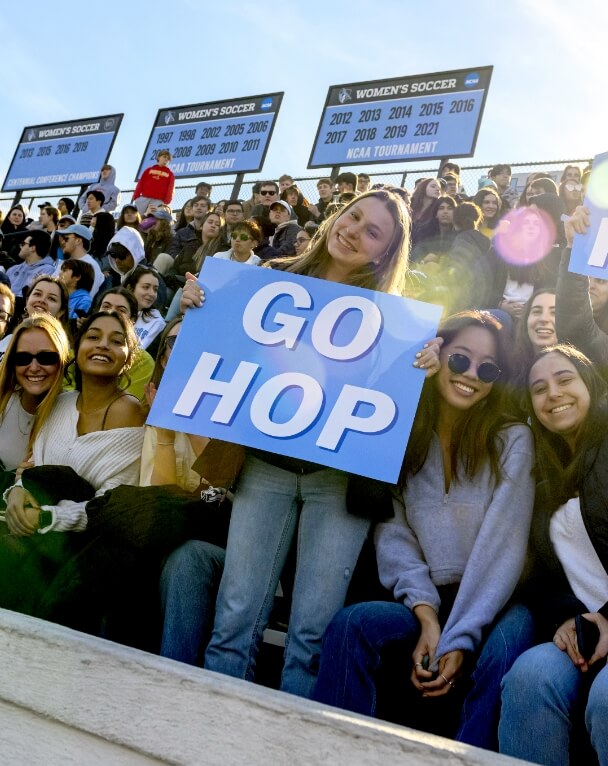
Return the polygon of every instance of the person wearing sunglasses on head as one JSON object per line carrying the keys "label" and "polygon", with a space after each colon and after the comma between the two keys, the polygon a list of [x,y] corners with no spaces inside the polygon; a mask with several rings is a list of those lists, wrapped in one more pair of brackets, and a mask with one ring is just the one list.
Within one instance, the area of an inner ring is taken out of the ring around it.
{"label": "person wearing sunglasses on head", "polygon": [[509,378],[508,337],[498,320],[488,312],[465,311],[447,318],[437,333],[443,339],[438,373],[426,380],[404,460],[394,518],[375,526],[375,544],[380,582],[393,595],[393,601],[358,603],[339,612],[325,632],[315,699],[334,706],[455,737],[460,741],[496,750],[502,676],[522,651],[531,645],[531,620],[523,605],[508,606],[524,564],[534,498],[532,437],[529,428],[506,415],[506,383]]}
{"label": "person wearing sunglasses on head", "polygon": [[584,192],[583,184],[578,181],[567,179],[569,180],[562,181],[559,186],[559,196],[563,203],[567,215],[573,215],[577,207],[583,204]]}
{"label": "person wearing sunglasses on head", "polygon": [[231,233],[231,248],[227,251],[222,251],[215,254],[213,258],[228,260],[251,265],[259,265],[261,261],[260,257],[253,252],[261,243],[264,237],[260,226],[253,220],[247,220],[236,224]]}

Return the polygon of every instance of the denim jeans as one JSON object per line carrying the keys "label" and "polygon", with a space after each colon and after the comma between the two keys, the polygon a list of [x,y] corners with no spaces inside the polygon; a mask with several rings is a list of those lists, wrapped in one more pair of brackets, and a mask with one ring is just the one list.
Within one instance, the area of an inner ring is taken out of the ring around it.
{"label": "denim jeans", "polygon": [[347,475],[331,469],[323,469],[307,474],[298,474],[278,468],[248,455],[240,477],[233,505],[224,571],[218,596],[213,634],[205,656],[205,668],[253,681],[257,651],[269,617],[278,583],[293,538],[297,533],[297,561],[281,685],[282,690],[309,698],[316,679],[316,667],[323,633],[334,615],[343,605],[352,573],[370,525],[368,520],[349,515],[346,510]]}
{"label": "denim jeans", "polygon": [[193,665],[200,664],[212,630],[216,598],[223,569],[225,554],[224,549],[203,541],[192,540],[187,542],[170,555],[164,565],[160,582],[161,606],[163,623],[160,655]]}
{"label": "denim jeans", "polygon": [[572,745],[578,723],[582,724],[584,709],[584,722],[601,766],[608,766],[608,670],[605,661],[600,661],[586,673],[581,673],[566,654],[551,643],[545,643],[528,651],[517,660],[503,681],[502,710],[499,729],[500,752],[546,766],[567,766],[571,764],[588,764],[589,760],[576,752]]}
{"label": "denim jeans", "polygon": [[[411,683],[412,655],[420,633],[420,625],[412,611],[401,604],[390,602],[369,602],[355,605],[339,611],[324,636],[318,680],[313,697],[318,701],[365,715],[386,717],[396,722],[453,736],[460,741],[489,749],[497,749],[496,733],[500,707],[500,683],[503,675],[519,654],[533,644],[533,626],[531,616],[525,607],[516,605],[505,611],[490,630],[477,658],[470,682],[462,678],[445,698],[424,699]],[[447,723],[443,730],[429,725],[430,720],[444,717]],[[454,721],[452,732],[447,728],[450,720]]]}

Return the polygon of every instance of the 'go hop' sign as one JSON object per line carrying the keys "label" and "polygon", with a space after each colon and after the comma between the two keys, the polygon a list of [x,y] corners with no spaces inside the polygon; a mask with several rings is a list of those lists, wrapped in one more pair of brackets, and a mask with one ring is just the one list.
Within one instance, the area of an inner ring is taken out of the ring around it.
{"label": "'go hop' sign", "polygon": [[425,374],[412,366],[416,351],[435,334],[441,311],[440,307],[311,278],[207,258],[199,280],[207,293],[204,308],[189,310],[147,422],[152,425],[217,438],[391,482],[397,480]]}

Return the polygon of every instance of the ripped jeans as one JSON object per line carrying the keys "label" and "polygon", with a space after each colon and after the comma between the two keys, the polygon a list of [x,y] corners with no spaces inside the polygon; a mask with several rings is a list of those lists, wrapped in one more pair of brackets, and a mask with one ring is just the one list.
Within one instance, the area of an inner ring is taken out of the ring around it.
{"label": "ripped jeans", "polygon": [[347,474],[331,469],[323,469],[307,474],[300,474],[282,469],[248,455],[240,477],[233,505],[224,571],[218,595],[213,635],[205,656],[205,668],[252,681],[254,677],[257,652],[270,614],[279,579],[293,538],[297,533],[297,563],[281,686],[281,690],[310,698],[315,683],[322,636],[331,619],[343,605],[354,568],[370,526],[370,521],[348,514],[346,510]]}

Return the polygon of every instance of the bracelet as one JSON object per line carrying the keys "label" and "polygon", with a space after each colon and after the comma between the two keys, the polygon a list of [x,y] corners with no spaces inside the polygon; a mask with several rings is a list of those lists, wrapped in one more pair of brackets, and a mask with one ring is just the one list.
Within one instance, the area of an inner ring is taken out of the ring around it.
{"label": "bracelet", "polygon": [[157,446],[175,446],[174,443],[175,442],[163,442],[157,441]]}

